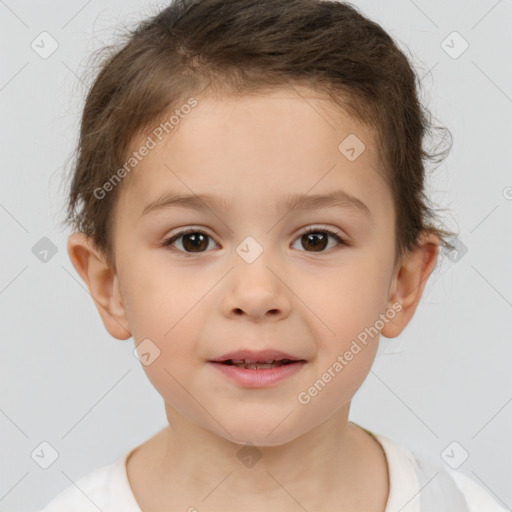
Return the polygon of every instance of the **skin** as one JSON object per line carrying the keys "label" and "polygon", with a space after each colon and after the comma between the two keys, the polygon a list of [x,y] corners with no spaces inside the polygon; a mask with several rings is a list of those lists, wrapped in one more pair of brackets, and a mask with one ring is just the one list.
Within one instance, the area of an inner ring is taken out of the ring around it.
{"label": "skin", "polygon": [[[143,512],[158,510],[234,510],[261,511],[265,505],[283,512],[314,510],[384,511],[390,487],[386,461],[381,445],[363,429],[347,420],[352,398],[372,368],[380,336],[369,337],[367,345],[306,405],[298,402],[298,393],[308,390],[366,328],[374,326],[380,315],[399,303],[402,309],[379,330],[387,338],[397,337],[411,320],[438,257],[439,241],[434,235],[423,236],[421,246],[395,262],[395,213],[390,189],[382,177],[373,131],[339,112],[312,91],[285,89],[239,98],[198,97],[198,106],[138,164],[121,190],[114,229],[116,272],[107,266],[103,256],[86,236],[76,232],[69,237],[68,250],[72,263],[88,287],[108,332],[120,341],[133,336],[136,345],[148,337],[161,353],[144,371],[163,399],[170,425],[135,450],[127,462],[128,479]],[[298,373],[265,389],[246,389],[227,379],[206,361],[238,348],[277,349],[308,361]],[[284,195],[325,193],[341,189],[360,199],[371,210],[371,221],[354,208],[338,207],[290,212],[282,209]],[[215,194],[226,201],[230,209],[210,208],[203,212],[177,207],[141,216],[144,207],[166,191]],[[348,245],[340,245],[333,237],[316,251],[301,234],[312,224],[338,232]],[[162,245],[165,239],[188,226],[209,236],[197,253],[185,235],[169,246]],[[367,148],[352,162],[337,147],[350,133],[357,135]],[[235,250],[247,236],[253,237],[264,250],[254,262],[248,264]],[[236,454],[247,443],[262,457],[251,468],[242,464]],[[188,247],[190,257],[182,256]]]}

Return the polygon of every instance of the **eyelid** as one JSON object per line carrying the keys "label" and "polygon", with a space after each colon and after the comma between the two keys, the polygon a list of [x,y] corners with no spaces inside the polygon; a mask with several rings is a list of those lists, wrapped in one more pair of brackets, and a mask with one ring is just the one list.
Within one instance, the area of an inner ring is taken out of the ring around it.
{"label": "eyelid", "polygon": [[338,228],[319,224],[307,224],[298,230],[296,236],[297,236],[313,231],[327,231],[337,235],[341,238],[345,237],[344,233]]}
{"label": "eyelid", "polygon": [[[316,230],[321,231],[329,231],[339,236],[344,239],[347,237],[343,231],[336,227],[329,227],[324,225],[316,224],[306,224],[297,230],[294,236],[296,237],[303,234]],[[165,240],[169,240],[171,238],[175,236],[198,232],[203,232],[209,236],[213,239],[214,237],[208,233],[209,229],[202,226],[198,226],[190,225],[190,226],[179,228],[173,233],[165,237]]]}

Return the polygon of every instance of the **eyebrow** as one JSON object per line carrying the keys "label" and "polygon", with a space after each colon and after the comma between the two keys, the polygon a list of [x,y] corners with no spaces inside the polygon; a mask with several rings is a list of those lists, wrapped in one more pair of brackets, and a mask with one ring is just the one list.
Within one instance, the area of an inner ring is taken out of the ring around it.
{"label": "eyebrow", "polygon": [[[356,197],[342,190],[338,190],[325,194],[308,194],[290,195],[286,196],[275,206],[289,211],[306,210],[334,207],[348,208],[361,213],[373,223],[373,216],[368,206]],[[148,204],[144,207],[141,217],[151,212],[156,212],[176,207],[192,209],[199,211],[204,211],[212,209],[229,211],[230,207],[229,203],[223,198],[207,194],[180,194],[179,193],[166,193]]]}

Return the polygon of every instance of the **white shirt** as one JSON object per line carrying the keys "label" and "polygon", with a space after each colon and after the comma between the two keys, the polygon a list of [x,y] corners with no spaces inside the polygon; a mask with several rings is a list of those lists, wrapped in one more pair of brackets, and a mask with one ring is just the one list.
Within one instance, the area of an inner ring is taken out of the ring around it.
{"label": "white shirt", "polygon": [[[54,498],[41,512],[108,512],[142,512],[131,489],[127,476],[126,461],[129,456],[137,447],[134,447],[112,464],[101,467],[78,479],[75,485],[70,485]],[[388,465],[390,487],[385,512],[431,512],[420,509],[420,487],[414,468],[417,459],[410,450],[384,436],[372,433],[384,449]],[[449,474],[453,477],[466,502],[470,512],[509,512],[499,504],[484,488],[462,473],[448,468]]]}

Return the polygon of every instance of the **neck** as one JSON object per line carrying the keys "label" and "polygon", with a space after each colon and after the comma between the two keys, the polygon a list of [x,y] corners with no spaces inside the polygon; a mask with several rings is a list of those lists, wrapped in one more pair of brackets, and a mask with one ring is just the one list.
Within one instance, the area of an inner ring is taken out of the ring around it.
{"label": "neck", "polygon": [[[132,468],[131,477],[134,493],[145,512],[171,505],[188,510],[194,503],[200,511],[202,502],[212,511],[226,510],[226,503],[233,510],[259,511],[267,504],[273,509],[285,512],[298,510],[299,505],[308,510],[328,510],[327,505],[331,504],[338,510],[353,510],[358,508],[380,512],[384,510],[388,492],[387,467],[382,449],[374,439],[358,426],[348,421],[348,407],[339,410],[328,420],[298,438],[277,446],[249,446],[233,442],[190,422],[176,410],[166,409],[170,425],[156,435],[138,465],[142,470],[138,472]],[[373,495],[367,494],[370,487]]]}

